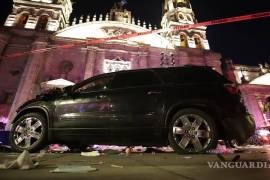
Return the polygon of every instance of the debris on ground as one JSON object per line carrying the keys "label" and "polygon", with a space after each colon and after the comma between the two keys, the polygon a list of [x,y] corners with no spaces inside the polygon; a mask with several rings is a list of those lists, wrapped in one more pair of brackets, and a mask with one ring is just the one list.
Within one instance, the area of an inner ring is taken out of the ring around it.
{"label": "debris on ground", "polygon": [[89,166],[72,165],[59,165],[58,167],[53,170],[49,171],[52,173],[87,173],[93,171],[97,171],[97,168],[96,168]]}
{"label": "debris on ground", "polygon": [[81,152],[81,156],[94,157],[102,155],[97,151],[93,151],[91,152]]}
{"label": "debris on ground", "polygon": [[126,146],[119,146],[105,145],[94,145],[90,148],[96,151],[103,152],[107,150],[112,150],[117,151],[121,153],[122,152],[126,149]]}
{"label": "debris on ground", "polygon": [[142,153],[146,151],[147,147],[139,146],[134,146],[136,147],[131,147],[131,152],[134,153]]}
{"label": "debris on ground", "polygon": [[236,149],[234,148],[227,148],[226,145],[222,144],[218,144],[216,149],[213,149],[208,151],[209,153],[218,154],[232,154],[234,153]]}
{"label": "debris on ground", "polygon": [[169,147],[152,147],[134,146],[130,146],[132,147],[126,146],[117,146],[99,145],[95,145],[91,146],[91,149],[97,151],[107,154],[119,154],[123,153],[127,155],[131,154],[132,153],[156,153],[169,152],[173,152],[173,150],[172,148],[168,146]]}
{"label": "debris on ground", "polygon": [[182,158],[186,159],[192,159],[192,157],[190,156],[186,156]]}
{"label": "debris on ground", "polygon": [[118,168],[124,168],[124,166],[122,166],[111,164],[111,167]]}
{"label": "debris on ground", "polygon": [[89,163],[92,165],[103,165],[105,163],[102,161],[94,163]]}
{"label": "debris on ground", "polygon": [[48,152],[55,153],[62,153],[70,151],[70,149],[65,145],[55,144],[51,144],[49,147]]}
{"label": "debris on ground", "polygon": [[30,155],[28,151],[22,151],[24,152],[20,154],[16,160],[10,161],[9,162],[7,161],[3,164],[0,165],[0,169],[16,169],[27,170],[36,168],[36,167],[40,164],[36,161],[39,157],[33,160]]}
{"label": "debris on ground", "polygon": [[169,153],[170,152],[174,152],[174,150],[169,146],[165,147],[158,148],[163,152],[165,152]]}
{"label": "debris on ground", "polygon": [[132,149],[129,147],[128,146],[125,150],[125,152],[127,156],[131,154],[130,153],[132,152]]}
{"label": "debris on ground", "polygon": [[163,151],[158,148],[154,147],[148,147],[145,152],[146,153],[152,153],[153,154],[158,153],[162,153]]}

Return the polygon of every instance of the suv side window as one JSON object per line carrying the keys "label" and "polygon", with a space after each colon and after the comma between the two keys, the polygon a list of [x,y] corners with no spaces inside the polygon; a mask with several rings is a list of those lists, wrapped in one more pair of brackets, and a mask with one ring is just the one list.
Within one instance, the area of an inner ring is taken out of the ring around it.
{"label": "suv side window", "polygon": [[140,72],[125,72],[117,73],[112,83],[112,84],[111,88],[114,89],[122,88],[135,87],[139,87],[153,85],[162,83],[159,80],[152,71],[142,71]]}
{"label": "suv side window", "polygon": [[160,74],[166,83],[176,83],[180,84],[191,83],[199,83],[204,82],[202,83],[209,82],[217,82],[222,81],[222,79],[214,73],[209,70],[205,69],[194,69],[196,70],[190,69],[176,69],[172,70],[165,70],[160,72]]}
{"label": "suv side window", "polygon": [[107,77],[102,77],[89,82],[89,83],[86,84],[82,86],[75,90],[75,92],[85,92],[100,91],[105,90],[109,88],[109,85],[111,81],[114,78],[111,76]]}

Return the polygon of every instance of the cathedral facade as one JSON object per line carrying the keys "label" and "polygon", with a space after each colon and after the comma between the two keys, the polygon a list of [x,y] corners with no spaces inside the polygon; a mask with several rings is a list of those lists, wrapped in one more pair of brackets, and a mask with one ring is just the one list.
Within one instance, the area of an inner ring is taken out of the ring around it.
{"label": "cathedral facade", "polygon": [[[16,109],[26,101],[33,98],[43,90],[42,84],[49,81],[59,79],[75,83],[99,74],[122,70],[160,67],[192,65],[205,66],[209,66],[222,74],[221,60],[221,54],[211,51],[206,35],[206,26],[193,29],[159,34],[153,34],[125,39],[117,39],[98,44],[92,44],[70,48],[55,49],[42,53],[27,55],[9,59],[1,58],[0,63],[0,116],[3,122],[7,123],[14,117]],[[134,18],[129,10],[125,9],[121,3],[116,3],[107,14],[83,17],[69,21],[72,10],[72,4],[70,0],[14,0],[13,9],[6,21],[4,27],[0,27],[0,55],[3,56],[15,53],[47,48],[52,48],[60,45],[105,38],[122,35],[146,32],[155,28],[151,25]],[[163,10],[163,17],[161,23],[162,28],[168,28],[179,25],[185,25],[197,23],[191,4],[188,0],[165,0]]]}

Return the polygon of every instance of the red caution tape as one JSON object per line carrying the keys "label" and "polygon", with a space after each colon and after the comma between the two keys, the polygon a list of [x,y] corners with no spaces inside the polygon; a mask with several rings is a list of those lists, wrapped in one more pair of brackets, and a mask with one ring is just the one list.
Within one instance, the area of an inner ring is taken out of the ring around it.
{"label": "red caution tape", "polygon": [[208,21],[194,24],[174,26],[173,28],[162,29],[143,32],[137,33],[128,34],[117,36],[106,38],[78,42],[68,44],[60,45],[54,47],[41,49],[33,50],[20,53],[15,53],[3,56],[0,58],[14,58],[26,55],[28,55],[47,52],[51,50],[58,49],[67,49],[81,46],[98,44],[106,42],[112,40],[122,39],[126,39],[141,36],[152,34],[154,34],[171,31],[171,32],[175,31],[184,30],[200,27],[204,26],[208,26],[222,24],[237,22],[251,20],[263,18],[270,17],[270,12],[261,12],[263,13],[259,13],[241,16],[234,17],[215,20]]}

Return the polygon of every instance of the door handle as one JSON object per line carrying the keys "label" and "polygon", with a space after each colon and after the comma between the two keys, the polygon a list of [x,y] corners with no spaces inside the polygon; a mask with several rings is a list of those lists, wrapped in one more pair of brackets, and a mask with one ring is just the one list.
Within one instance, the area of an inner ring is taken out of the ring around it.
{"label": "door handle", "polygon": [[162,94],[164,92],[160,91],[150,91],[146,94],[149,95],[155,95]]}

